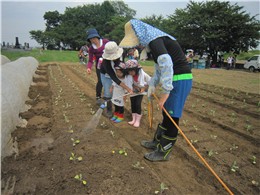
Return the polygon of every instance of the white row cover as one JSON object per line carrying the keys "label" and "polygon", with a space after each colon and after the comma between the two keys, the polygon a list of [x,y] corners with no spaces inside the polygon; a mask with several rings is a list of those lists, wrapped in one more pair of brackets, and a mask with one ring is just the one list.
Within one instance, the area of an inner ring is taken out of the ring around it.
{"label": "white row cover", "polygon": [[30,85],[32,81],[32,78],[39,64],[35,58],[31,57],[22,57],[17,60],[12,62],[7,63],[1,66],[1,97],[2,101],[1,106],[1,145],[2,143],[1,150],[1,156],[3,157],[11,154],[10,147],[12,144],[11,133],[14,131],[20,120],[19,117],[19,113],[25,111],[25,102],[28,98],[28,94]]}
{"label": "white row cover", "polygon": [[1,55],[1,65],[3,65],[10,62],[10,59],[3,55]]}

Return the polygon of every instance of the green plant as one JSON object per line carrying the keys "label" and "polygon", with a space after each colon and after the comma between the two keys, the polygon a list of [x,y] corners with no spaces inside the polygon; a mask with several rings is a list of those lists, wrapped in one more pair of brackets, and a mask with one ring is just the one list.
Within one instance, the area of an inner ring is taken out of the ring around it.
{"label": "green plant", "polygon": [[239,166],[238,168],[237,163],[235,160],[232,164],[231,169],[229,169],[233,172],[235,172],[239,170]]}
{"label": "green plant", "polygon": [[155,194],[160,194],[158,193],[162,194],[165,190],[168,190],[168,187],[163,183],[161,183],[160,186],[160,191],[155,191]]}
{"label": "green plant", "polygon": [[71,155],[69,159],[71,161],[75,161],[76,160],[81,161],[84,159],[80,156],[78,157],[73,153],[71,151]]}
{"label": "green plant", "polygon": [[85,184],[86,186],[87,182],[86,180],[83,180],[82,174],[79,174],[74,177],[77,181],[78,180],[81,181],[84,186]]}
{"label": "green plant", "polygon": [[252,156],[252,164],[254,164],[255,166],[256,162],[256,156]]}
{"label": "green plant", "polygon": [[232,144],[232,148],[231,146],[230,150],[234,150],[238,149],[238,146],[234,144]]}
{"label": "green plant", "polygon": [[71,138],[72,143],[73,141],[73,146],[75,146],[80,143],[80,140],[79,139],[75,140],[74,138]]}
{"label": "green plant", "polygon": [[136,163],[132,165],[135,169],[143,169],[145,168],[141,166],[139,161],[136,162]]}
{"label": "green plant", "polygon": [[121,149],[117,152],[121,155],[123,155],[127,156],[128,155],[125,148],[123,149]]}
{"label": "green plant", "polygon": [[184,127],[185,126],[187,126],[188,120],[183,120]]}

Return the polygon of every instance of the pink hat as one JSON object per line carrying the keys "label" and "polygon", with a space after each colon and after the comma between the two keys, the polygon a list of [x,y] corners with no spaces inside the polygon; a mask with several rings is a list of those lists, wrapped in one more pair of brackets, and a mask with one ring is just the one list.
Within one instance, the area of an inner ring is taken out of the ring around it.
{"label": "pink hat", "polygon": [[141,68],[141,66],[138,62],[137,60],[132,59],[128,60],[125,64],[127,69],[137,68]]}

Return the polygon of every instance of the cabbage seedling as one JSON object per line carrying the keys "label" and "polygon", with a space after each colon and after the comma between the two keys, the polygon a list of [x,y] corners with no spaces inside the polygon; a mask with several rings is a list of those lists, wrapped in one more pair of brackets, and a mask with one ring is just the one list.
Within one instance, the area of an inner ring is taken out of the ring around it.
{"label": "cabbage seedling", "polygon": [[161,183],[160,186],[160,191],[155,191],[155,194],[159,194],[160,193],[161,194],[166,190],[169,188],[163,183]]}
{"label": "cabbage seedling", "polygon": [[76,141],[74,138],[71,138],[72,143],[73,141],[73,146],[75,146],[80,143],[80,140],[77,139]]}
{"label": "cabbage seedling", "polygon": [[256,162],[256,156],[252,156],[252,164],[254,164],[255,166]]}
{"label": "cabbage seedling", "polygon": [[69,160],[73,161],[78,160],[78,161],[82,161],[83,159],[81,156],[77,157],[76,156],[74,153],[71,153],[71,155],[69,159]]}
{"label": "cabbage seedling", "polygon": [[83,185],[86,185],[87,183],[87,181],[82,179],[82,174],[78,174],[80,175],[76,175],[74,178],[77,180],[81,181]]}
{"label": "cabbage seedling", "polygon": [[140,166],[140,162],[138,160],[136,163],[132,165],[134,168],[139,169],[144,169],[144,167]]}
{"label": "cabbage seedling", "polygon": [[127,156],[127,153],[125,149],[120,149],[122,150],[119,150],[118,154],[119,152],[119,154]]}
{"label": "cabbage seedling", "polygon": [[237,163],[238,162],[234,161],[231,167],[231,171],[233,172],[237,172],[235,171],[239,170],[239,166],[238,168]]}

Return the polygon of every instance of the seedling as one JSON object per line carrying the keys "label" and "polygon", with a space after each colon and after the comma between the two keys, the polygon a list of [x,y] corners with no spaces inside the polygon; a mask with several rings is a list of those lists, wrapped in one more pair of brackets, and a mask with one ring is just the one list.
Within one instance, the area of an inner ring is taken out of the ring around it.
{"label": "seedling", "polygon": [[256,156],[252,156],[252,164],[254,164],[255,166],[256,162]]}
{"label": "seedling", "polygon": [[197,140],[191,140],[192,145],[193,143],[197,143],[199,141]]}
{"label": "seedling", "polygon": [[87,182],[86,180],[83,180],[82,175],[83,174],[78,174],[80,175],[76,175],[74,178],[77,180],[81,181],[84,186],[85,184],[86,186]]}
{"label": "seedling", "polygon": [[117,152],[121,155],[123,155],[127,156],[127,153],[125,147],[124,149],[121,149]]}
{"label": "seedling", "polygon": [[73,141],[73,146],[75,146],[80,143],[80,140],[77,139],[76,141],[74,138],[71,138],[72,143]]}
{"label": "seedling", "polygon": [[208,151],[207,152],[208,156],[210,157],[214,155],[215,153],[217,156],[218,152],[215,152],[212,150]]}
{"label": "seedling", "polygon": [[67,118],[66,113],[63,113],[64,118],[65,122],[69,123],[67,122],[69,122],[68,116]]}
{"label": "seedling", "polygon": [[217,135],[211,135],[212,140],[213,139],[216,139],[217,137]]}
{"label": "seedling", "polygon": [[245,127],[247,131],[253,130],[252,129],[252,125],[248,125],[250,124],[246,125],[246,127]]}
{"label": "seedling", "polygon": [[71,161],[75,161],[76,160],[81,161],[84,159],[80,156],[78,157],[73,153],[71,151],[71,155],[69,159]]}
{"label": "seedling", "polygon": [[110,132],[113,138],[115,137],[114,133],[115,132],[111,130]]}
{"label": "seedling", "polygon": [[160,191],[155,191],[155,194],[160,194],[158,193],[163,194],[164,191],[169,189],[168,188],[164,183],[161,183],[160,186]]}
{"label": "seedling", "polygon": [[91,107],[90,112],[93,116],[95,113],[95,112]]}
{"label": "seedling", "polygon": [[238,149],[238,146],[234,144],[233,144],[231,148],[230,149],[230,150],[234,150]]}
{"label": "seedling", "polygon": [[196,130],[194,131],[198,131],[198,127],[195,125],[193,125],[193,128]]}
{"label": "seedling", "polygon": [[215,116],[215,110],[210,110],[210,114],[213,116]]}
{"label": "seedling", "polygon": [[235,160],[232,165],[230,170],[233,172],[235,172],[239,170],[239,166],[238,168],[237,163]]}
{"label": "seedling", "polygon": [[183,120],[183,121],[184,126],[188,126],[187,125],[188,120]]}
{"label": "seedling", "polygon": [[106,128],[107,126],[105,122],[104,121],[99,125],[103,128]]}
{"label": "seedling", "polygon": [[132,165],[134,168],[139,169],[144,169],[144,167],[140,166],[140,162],[138,160],[136,163]]}

